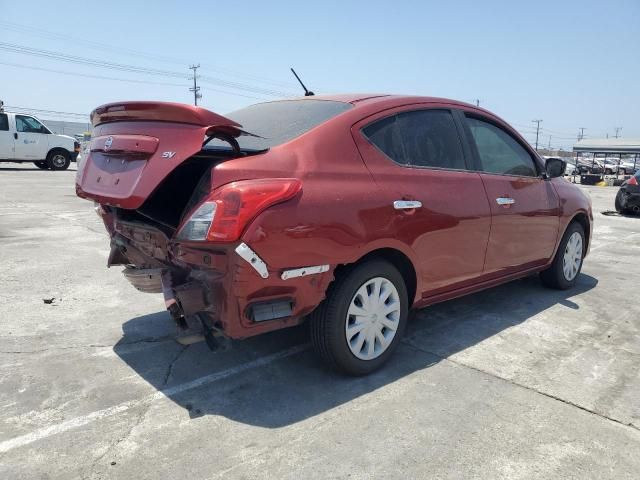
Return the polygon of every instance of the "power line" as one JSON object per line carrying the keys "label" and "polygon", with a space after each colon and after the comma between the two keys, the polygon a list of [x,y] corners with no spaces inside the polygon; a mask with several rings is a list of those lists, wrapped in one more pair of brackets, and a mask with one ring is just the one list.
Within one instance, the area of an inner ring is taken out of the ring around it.
{"label": "power line", "polygon": [[[184,88],[187,84],[183,84],[145,80],[113,77],[109,76],[96,75],[76,72],[72,72],[46,68],[6,62],[0,62],[0,64],[13,67],[33,70],[50,72],[65,75],[77,76],[82,77],[124,82],[132,83],[167,86],[172,86]],[[235,94],[231,92],[225,92],[233,95]]]}
{"label": "power line", "polygon": [[86,117],[90,115],[85,113],[70,112],[66,112],[53,110],[39,109],[28,107],[13,106],[9,105],[5,105],[5,109],[6,108],[13,110],[30,111],[42,113],[59,114],[69,116],[75,116]]}
{"label": "power line", "polygon": [[[185,62],[181,59],[174,57],[162,55],[157,55],[128,48],[119,47],[98,42],[86,39],[53,32],[25,25],[9,22],[0,21],[0,25],[3,25],[5,29],[11,30],[19,32],[23,32],[43,38],[57,40],[94,49],[140,58],[148,59],[165,63],[184,66]],[[209,69],[225,75],[238,77],[286,88],[292,88],[295,86],[290,82],[278,81],[267,77],[255,75],[224,68],[217,67],[213,67],[205,65],[204,69]]]}
{"label": "power line", "polygon": [[[116,70],[146,75],[151,75],[192,80],[189,75],[173,71],[138,66],[106,61],[66,54],[64,53],[33,48],[4,42],[0,42],[0,49],[14,53],[28,55],[71,63]],[[230,88],[247,91],[253,93],[278,97],[286,97],[291,95],[285,92],[222,79],[216,77],[206,76],[201,76],[201,81],[207,82]]]}
{"label": "power line", "polygon": [[[129,83],[144,84],[164,86],[170,86],[184,88],[188,88],[188,84],[164,82],[126,78],[120,78],[108,76],[96,75],[52,69],[25,65],[7,62],[0,62],[0,65],[4,65],[12,67],[34,70],[39,71],[44,71],[69,76],[91,78]],[[204,90],[235,96],[258,100],[267,100],[266,98],[242,94],[240,93],[217,89],[209,87],[205,87]]]}

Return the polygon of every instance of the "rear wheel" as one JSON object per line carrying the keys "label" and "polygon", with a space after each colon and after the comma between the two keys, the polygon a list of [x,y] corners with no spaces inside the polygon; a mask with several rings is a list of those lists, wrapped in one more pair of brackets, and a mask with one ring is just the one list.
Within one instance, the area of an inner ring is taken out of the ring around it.
{"label": "rear wheel", "polygon": [[65,151],[61,150],[53,150],[47,157],[47,161],[48,167],[52,170],[65,170],[70,166],[71,160],[69,153]]}
{"label": "rear wheel", "polygon": [[314,348],[327,365],[338,371],[352,375],[363,375],[373,372],[384,364],[396,348],[403,334],[406,325],[408,309],[407,291],[403,277],[394,266],[383,260],[372,260],[356,266],[336,280],[330,288],[324,301],[311,315],[311,337]]}
{"label": "rear wheel", "polygon": [[548,287],[562,290],[570,288],[575,285],[582,266],[586,244],[584,230],[581,224],[577,222],[572,222],[567,229],[561,241],[553,261],[550,267],[540,273],[540,277],[543,283]]}
{"label": "rear wheel", "polygon": [[41,169],[48,169],[49,167],[47,161],[37,161],[32,163],[36,166]]}
{"label": "rear wheel", "polygon": [[615,210],[620,213],[625,213],[626,209],[622,207],[622,203],[621,198],[623,194],[621,189],[619,189],[617,194],[615,198]]}

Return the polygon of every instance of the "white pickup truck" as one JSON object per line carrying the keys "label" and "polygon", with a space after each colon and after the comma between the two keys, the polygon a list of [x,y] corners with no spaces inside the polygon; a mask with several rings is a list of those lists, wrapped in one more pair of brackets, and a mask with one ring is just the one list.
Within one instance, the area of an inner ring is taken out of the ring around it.
{"label": "white pickup truck", "polygon": [[39,120],[31,115],[7,112],[2,110],[0,104],[0,162],[8,161],[13,162],[33,162],[39,169],[64,170],[68,168],[71,161],[75,161],[80,149],[80,143],[70,136],[54,134]]}

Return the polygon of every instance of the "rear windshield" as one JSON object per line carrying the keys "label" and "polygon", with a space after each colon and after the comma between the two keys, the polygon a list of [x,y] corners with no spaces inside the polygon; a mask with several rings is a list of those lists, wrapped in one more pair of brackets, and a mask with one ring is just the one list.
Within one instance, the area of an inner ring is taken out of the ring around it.
{"label": "rear windshield", "polygon": [[[258,135],[262,138],[244,135],[238,138],[238,142],[243,150],[263,150],[290,141],[322,123],[353,107],[348,103],[333,101],[304,99],[306,100],[287,100],[256,104],[224,115],[240,124],[245,131]],[[214,147],[218,143],[210,142]]]}

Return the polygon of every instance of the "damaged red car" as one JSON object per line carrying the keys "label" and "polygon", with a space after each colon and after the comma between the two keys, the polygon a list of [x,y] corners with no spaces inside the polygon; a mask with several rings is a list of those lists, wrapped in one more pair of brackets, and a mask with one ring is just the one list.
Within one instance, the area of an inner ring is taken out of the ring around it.
{"label": "damaged red car", "polygon": [[261,103],[223,116],[199,107],[161,102],[125,102],[103,105],[91,113],[94,132],[89,154],[79,164],[76,189],[79,196],[94,201],[112,240],[108,266],[123,265],[126,278],[141,292],[163,292],[166,306],[179,325],[186,325],[185,318],[201,321],[207,343],[214,348],[224,338],[241,339],[308,321],[315,350],[333,368],[351,374],[366,374],[381,366],[397,347],[406,325],[408,311],[539,272],[545,285],[562,289],[574,286],[589,248],[593,219],[590,201],[577,187],[562,179],[565,165],[558,158],[544,162],[522,137],[496,115],[468,104],[440,98],[384,95],[337,95]]}

